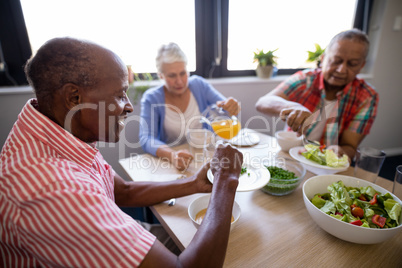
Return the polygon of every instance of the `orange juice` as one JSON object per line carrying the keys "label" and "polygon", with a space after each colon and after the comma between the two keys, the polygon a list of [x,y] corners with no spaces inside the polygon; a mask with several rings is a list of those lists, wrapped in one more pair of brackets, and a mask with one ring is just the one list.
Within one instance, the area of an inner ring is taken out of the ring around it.
{"label": "orange juice", "polygon": [[224,139],[231,139],[237,135],[241,128],[241,124],[238,120],[228,119],[222,119],[224,120],[215,121],[211,123],[211,125],[213,129],[216,134]]}

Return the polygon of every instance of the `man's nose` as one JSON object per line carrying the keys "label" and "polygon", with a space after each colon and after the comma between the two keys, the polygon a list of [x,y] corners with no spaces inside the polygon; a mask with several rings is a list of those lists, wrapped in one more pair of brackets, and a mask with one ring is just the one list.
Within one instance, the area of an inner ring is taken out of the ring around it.
{"label": "man's nose", "polygon": [[341,73],[345,73],[347,69],[347,62],[342,62],[344,63],[339,64],[337,70],[337,72]]}
{"label": "man's nose", "polygon": [[130,100],[128,99],[127,98],[127,103],[126,103],[124,108],[127,113],[129,113],[133,112],[134,108],[133,110],[133,106]]}

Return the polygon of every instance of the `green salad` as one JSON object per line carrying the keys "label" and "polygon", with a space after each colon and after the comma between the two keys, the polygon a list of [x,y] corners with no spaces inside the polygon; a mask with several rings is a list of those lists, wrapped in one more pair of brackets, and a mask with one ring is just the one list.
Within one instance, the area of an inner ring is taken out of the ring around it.
{"label": "green salad", "polygon": [[302,152],[302,154],[305,158],[313,161],[321,165],[325,165],[327,166],[336,168],[345,166],[348,162],[348,157],[345,153],[342,157],[338,157],[336,153],[332,150],[328,149],[325,149],[325,145],[318,146],[316,145],[308,144],[303,147],[307,150],[304,152]]}
{"label": "green salad", "polygon": [[388,193],[384,195],[378,192],[370,186],[364,187],[346,187],[342,181],[338,181],[327,187],[329,193],[320,194],[316,194],[311,201],[319,209],[329,215],[339,220],[356,225],[369,228],[389,228],[396,227],[400,224],[399,220],[401,213],[401,205]]}

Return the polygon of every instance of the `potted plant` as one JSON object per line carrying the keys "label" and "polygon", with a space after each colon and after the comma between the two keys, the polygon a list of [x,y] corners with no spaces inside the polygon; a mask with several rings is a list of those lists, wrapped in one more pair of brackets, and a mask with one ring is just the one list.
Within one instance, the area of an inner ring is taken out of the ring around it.
{"label": "potted plant", "polygon": [[325,47],[323,50],[319,44],[315,43],[315,46],[316,50],[314,51],[307,51],[308,55],[307,62],[316,62],[317,69],[318,68],[320,68],[321,60],[321,56],[325,51]]}
{"label": "potted plant", "polygon": [[256,52],[254,52],[254,62],[258,62],[258,64],[256,70],[257,76],[261,78],[269,78],[272,76],[274,65],[278,64],[277,63],[276,61],[277,57],[273,54],[279,49],[274,49],[276,50],[270,50],[267,52],[262,51],[264,50],[259,50]]}

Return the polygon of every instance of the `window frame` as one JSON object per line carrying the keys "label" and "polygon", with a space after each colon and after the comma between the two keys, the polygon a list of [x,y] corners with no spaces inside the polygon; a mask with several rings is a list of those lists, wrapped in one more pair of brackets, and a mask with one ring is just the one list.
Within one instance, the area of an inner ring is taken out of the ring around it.
{"label": "window frame", "polygon": [[[227,69],[227,65],[228,51],[227,47],[228,43],[228,26],[229,0],[194,0],[195,11],[196,65],[196,70],[190,74],[196,74],[206,78],[234,77],[243,76],[255,76],[255,70],[241,70],[231,71]],[[19,0],[14,6],[15,10],[6,18],[8,22],[19,21],[20,23],[18,29],[21,31],[16,31],[12,34],[2,35],[2,41],[3,49],[7,46],[4,42],[15,42],[15,38],[19,44],[14,47],[28,48],[23,54],[17,48],[10,52],[7,57],[25,57],[24,63],[31,55],[29,38],[27,32],[20,2]],[[363,30],[367,33],[371,11],[373,4],[373,0],[358,0],[357,3],[353,27]],[[292,74],[301,69],[278,69],[278,75],[287,75]],[[19,85],[27,85],[26,78],[22,81],[17,81]],[[221,55],[220,62],[215,59],[220,50]],[[219,42],[221,49],[216,49]],[[7,4],[15,1],[7,0]]]}
{"label": "window frame", "polygon": [[[229,0],[195,0],[196,54],[196,70],[192,73],[208,78],[247,76],[255,76],[255,70],[237,70],[235,71],[227,69],[228,47],[228,26]],[[354,23],[353,27],[368,32],[369,19],[373,0],[358,0],[355,13]],[[278,69],[278,75],[289,75],[304,69]],[[215,60],[219,38],[221,38],[221,58],[219,66]],[[221,29],[221,32],[216,32],[216,29]],[[221,25],[218,25],[220,20]]]}

